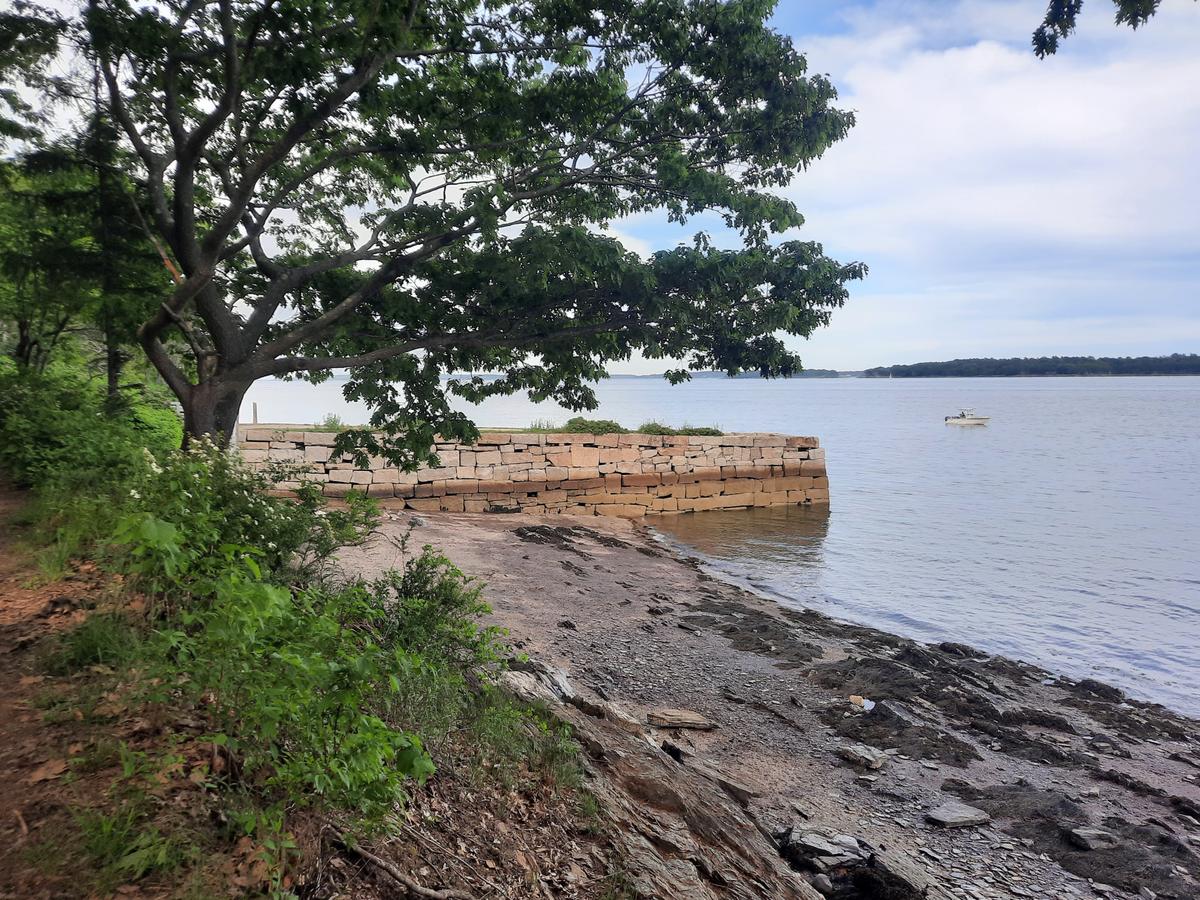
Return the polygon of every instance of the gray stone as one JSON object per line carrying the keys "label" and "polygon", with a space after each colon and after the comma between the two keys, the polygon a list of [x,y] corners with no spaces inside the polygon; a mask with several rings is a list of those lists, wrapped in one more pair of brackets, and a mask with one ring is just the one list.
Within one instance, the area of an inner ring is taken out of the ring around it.
{"label": "gray stone", "polygon": [[712,730],[717,726],[697,712],[691,710],[675,708],[658,708],[647,712],[647,723],[653,727],[669,729],[674,728],[702,730]]}
{"label": "gray stone", "polygon": [[872,770],[880,769],[887,761],[888,757],[885,752],[863,744],[855,744],[840,746],[837,751],[839,756],[855,765]]}
{"label": "gray stone", "polygon": [[982,810],[957,801],[949,801],[926,813],[926,818],[935,825],[946,828],[970,827],[987,824],[991,821],[989,815]]}
{"label": "gray stone", "polygon": [[1117,836],[1107,830],[1091,827],[1080,827],[1065,831],[1067,840],[1077,848],[1088,851],[1103,849],[1115,846],[1120,842]]}
{"label": "gray stone", "polygon": [[832,895],[834,888],[832,882],[827,875],[821,874],[816,874],[811,880],[812,887],[823,895],[827,896]]}

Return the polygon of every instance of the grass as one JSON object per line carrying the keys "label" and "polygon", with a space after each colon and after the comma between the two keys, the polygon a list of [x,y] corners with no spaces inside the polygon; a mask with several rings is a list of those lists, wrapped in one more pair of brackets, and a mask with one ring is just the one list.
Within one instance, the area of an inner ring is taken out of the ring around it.
{"label": "grass", "polygon": [[99,888],[108,891],[123,883],[139,880],[152,874],[172,872],[187,862],[196,854],[191,843],[161,832],[156,827],[145,824],[148,814],[146,803],[139,799],[124,803],[111,813],[85,809],[72,814],[79,830],[80,848],[95,868]]}
{"label": "grass", "polygon": [[74,673],[93,665],[114,666],[122,665],[133,658],[140,643],[140,636],[124,616],[111,613],[95,613],[87,618],[77,627],[65,634],[43,661],[43,667],[48,674],[63,675]]}

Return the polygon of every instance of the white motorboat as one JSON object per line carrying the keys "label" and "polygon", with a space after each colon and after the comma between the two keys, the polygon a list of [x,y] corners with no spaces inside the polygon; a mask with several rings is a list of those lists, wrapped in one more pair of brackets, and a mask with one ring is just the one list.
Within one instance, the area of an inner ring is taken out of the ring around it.
{"label": "white motorboat", "polygon": [[981,416],[976,414],[974,409],[968,408],[963,408],[958,415],[945,417],[945,423],[949,425],[985,425],[990,421],[990,416]]}

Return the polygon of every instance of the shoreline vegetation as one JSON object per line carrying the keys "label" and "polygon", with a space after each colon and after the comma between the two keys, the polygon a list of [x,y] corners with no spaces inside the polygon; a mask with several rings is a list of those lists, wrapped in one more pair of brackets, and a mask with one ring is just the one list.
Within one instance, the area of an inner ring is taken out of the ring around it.
{"label": "shoreline vegetation", "polygon": [[1037,377],[1056,376],[1067,377],[1200,375],[1200,354],[1173,354],[1168,356],[1149,357],[1040,357],[998,359],[990,358],[971,358],[878,367],[865,370],[861,376],[870,378],[977,377]]}
{"label": "shoreline vegetation", "polygon": [[[268,496],[286,470],[254,474],[235,456],[207,441],[177,451],[180,424],[159,393],[129,386],[130,411],[105,411],[104,390],[76,366],[54,363],[43,374],[0,372],[0,462],[4,477],[0,588],[0,704],[10,713],[0,721],[0,786],[15,811],[0,825],[11,848],[0,865],[0,893],[21,897],[129,894],[179,897],[312,895],[317,887],[358,897],[389,896],[398,888],[419,896],[472,897],[487,884],[524,885],[531,874],[515,856],[493,851],[494,828],[506,828],[547,880],[586,876],[582,898],[630,898],[606,823],[582,778],[579,746],[570,724],[504,688],[504,678],[523,657],[489,621],[481,588],[435,549],[395,537],[399,563],[366,579],[338,565],[339,552],[375,533],[381,520],[377,503],[354,491],[334,506],[309,489],[290,501]],[[475,848],[466,857],[489,862],[485,878],[438,849],[447,842]],[[396,842],[415,828],[424,848],[398,850]]]}

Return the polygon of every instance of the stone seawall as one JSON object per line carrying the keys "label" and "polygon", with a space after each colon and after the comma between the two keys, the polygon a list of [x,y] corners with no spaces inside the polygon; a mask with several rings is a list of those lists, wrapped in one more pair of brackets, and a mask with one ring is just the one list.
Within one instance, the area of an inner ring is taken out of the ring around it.
{"label": "stone seawall", "polygon": [[[353,489],[421,511],[517,511],[634,517],[658,514],[790,504],[828,505],[829,492],[824,453],[815,437],[749,433],[713,437],[634,434],[511,433],[484,432],[475,445],[441,441],[434,446],[442,465],[405,473],[376,458],[368,469],[357,468],[349,455],[333,455],[335,434],[300,430],[300,426],[243,426],[238,445],[247,462],[260,469],[276,463],[309,467],[300,479],[320,483],[326,496],[341,497]],[[299,481],[280,484],[283,490],[298,488]]]}

